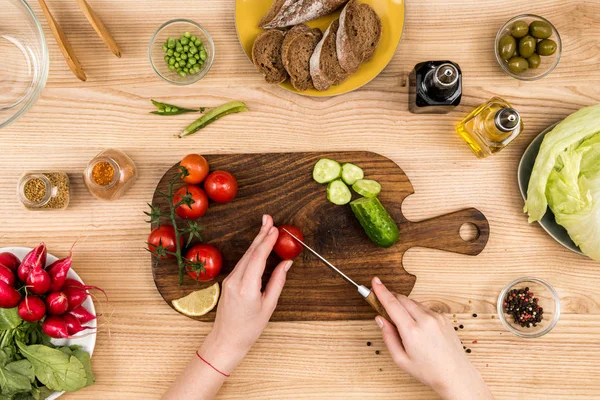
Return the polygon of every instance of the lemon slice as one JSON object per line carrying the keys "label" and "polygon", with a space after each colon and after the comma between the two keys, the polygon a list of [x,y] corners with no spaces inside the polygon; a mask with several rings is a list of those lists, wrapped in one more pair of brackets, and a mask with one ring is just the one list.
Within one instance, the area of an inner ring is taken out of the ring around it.
{"label": "lemon slice", "polygon": [[175,309],[184,315],[193,317],[202,316],[209,312],[217,305],[220,294],[220,288],[218,283],[216,283],[211,286],[201,290],[195,291],[184,297],[172,301],[172,304]]}

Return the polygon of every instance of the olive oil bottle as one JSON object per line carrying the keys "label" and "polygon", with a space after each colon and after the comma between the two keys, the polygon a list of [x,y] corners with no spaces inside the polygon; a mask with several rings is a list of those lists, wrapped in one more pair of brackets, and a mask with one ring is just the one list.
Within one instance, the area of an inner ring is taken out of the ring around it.
{"label": "olive oil bottle", "polygon": [[458,64],[448,61],[428,61],[417,64],[409,76],[409,111],[416,114],[433,113],[443,114],[451,111],[460,104],[462,93],[462,74]]}
{"label": "olive oil bottle", "polygon": [[473,111],[456,126],[456,130],[461,137],[465,140],[477,157],[484,158],[492,155],[502,150],[509,144],[522,132],[523,126],[520,114],[506,101],[498,97],[494,97],[478,107]]}

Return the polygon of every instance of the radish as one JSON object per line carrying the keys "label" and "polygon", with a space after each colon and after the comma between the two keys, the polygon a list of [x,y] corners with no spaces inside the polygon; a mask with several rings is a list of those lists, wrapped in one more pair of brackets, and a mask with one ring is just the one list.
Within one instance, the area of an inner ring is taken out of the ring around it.
{"label": "radish", "polygon": [[28,322],[36,322],[42,319],[46,314],[46,306],[43,300],[36,296],[27,296],[25,299],[21,300],[18,306],[18,313],[20,317],[24,320]]}
{"label": "radish", "polygon": [[66,313],[69,305],[66,294],[62,292],[58,291],[49,293],[46,299],[46,304],[48,308],[48,313],[51,315],[62,315]]}
{"label": "radish", "polygon": [[0,308],[11,308],[16,307],[20,300],[21,300],[21,296],[17,290],[13,286],[9,285],[2,281],[0,281]]}
{"label": "radish", "polygon": [[39,267],[41,270],[45,266],[47,253],[45,244],[41,243],[23,258],[23,259],[17,270],[18,276],[21,282],[25,283],[29,274],[34,268]]}
{"label": "radish", "polygon": [[61,339],[69,338],[68,328],[66,323],[64,319],[58,316],[48,316],[42,324],[42,332],[51,337],[52,338],[63,338]]}
{"label": "radish", "polygon": [[77,318],[71,314],[66,314],[62,317],[67,325],[69,335],[74,335],[84,330],[90,329],[94,329],[96,328],[85,326],[83,326]]}
{"label": "radish", "polygon": [[69,313],[78,319],[80,323],[84,324],[93,320],[97,318],[93,315],[82,306],[79,306],[69,311]]}
{"label": "radish", "polygon": [[51,284],[51,279],[49,273],[42,268],[34,267],[30,272],[26,279],[26,284],[34,294],[41,295],[46,293],[49,291]]}
{"label": "radish", "polygon": [[88,290],[93,289],[101,291],[105,296],[109,300],[104,290],[98,287],[94,286],[87,286],[80,282],[74,279],[66,279],[66,280],[63,286],[63,290],[67,296],[69,304],[69,310],[71,310],[83,303],[89,294]]}
{"label": "radish", "polygon": [[11,271],[16,272],[17,269],[21,262],[20,261],[15,255],[9,252],[2,252],[4,253],[0,253],[0,265],[2,265],[10,269]]}
{"label": "radish", "polygon": [[55,291],[60,290],[64,284],[65,280],[67,279],[67,275],[72,263],[72,253],[70,253],[68,257],[56,261],[49,266],[47,270],[50,276],[51,280],[50,290]]}
{"label": "radish", "polygon": [[11,270],[3,265],[0,265],[0,280],[10,286],[14,287],[16,280],[15,276],[12,270]]}

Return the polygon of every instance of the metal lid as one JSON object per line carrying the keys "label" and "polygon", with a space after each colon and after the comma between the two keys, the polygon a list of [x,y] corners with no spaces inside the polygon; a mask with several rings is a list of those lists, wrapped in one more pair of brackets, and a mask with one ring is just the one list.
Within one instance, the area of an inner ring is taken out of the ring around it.
{"label": "metal lid", "polygon": [[455,65],[449,63],[445,63],[438,66],[435,71],[433,76],[434,82],[437,86],[445,88],[450,87],[455,85],[458,80],[459,73]]}
{"label": "metal lid", "polygon": [[505,132],[509,132],[514,130],[520,123],[520,115],[515,109],[511,108],[503,108],[496,113],[494,120],[496,126],[500,131]]}

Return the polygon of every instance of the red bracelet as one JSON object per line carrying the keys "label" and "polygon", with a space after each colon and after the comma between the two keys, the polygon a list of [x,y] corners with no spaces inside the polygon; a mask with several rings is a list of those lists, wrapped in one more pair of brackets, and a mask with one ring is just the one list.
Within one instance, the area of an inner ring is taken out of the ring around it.
{"label": "red bracelet", "polygon": [[200,355],[198,351],[196,351],[196,354],[200,360],[201,360],[217,372],[222,375],[228,378],[230,375],[225,373],[221,371],[215,367],[201,356]]}

